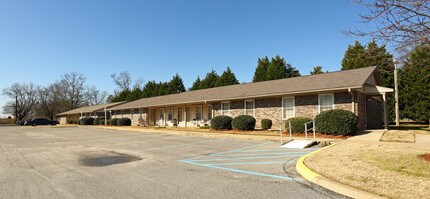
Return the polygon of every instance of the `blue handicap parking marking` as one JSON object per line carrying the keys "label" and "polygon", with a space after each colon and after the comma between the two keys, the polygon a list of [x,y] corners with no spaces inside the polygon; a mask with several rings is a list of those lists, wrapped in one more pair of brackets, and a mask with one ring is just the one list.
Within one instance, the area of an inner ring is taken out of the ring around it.
{"label": "blue handicap parking marking", "polygon": [[[273,144],[273,142],[265,142],[237,149],[206,155],[180,160],[180,162],[190,164],[233,172],[257,176],[267,177],[286,180],[297,181],[302,181],[302,179],[275,174],[260,172],[250,171],[249,168],[254,168],[255,166],[268,165],[291,165],[295,164],[298,158],[312,151],[316,150],[316,148],[299,149],[287,149],[283,148],[281,149],[268,146],[268,144]],[[235,167],[240,166],[246,166],[246,170],[235,168],[231,168],[231,166]]]}

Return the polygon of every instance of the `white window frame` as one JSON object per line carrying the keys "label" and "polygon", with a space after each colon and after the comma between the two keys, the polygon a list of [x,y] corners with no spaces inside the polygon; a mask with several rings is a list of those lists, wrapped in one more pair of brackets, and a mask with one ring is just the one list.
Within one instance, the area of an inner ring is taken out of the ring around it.
{"label": "white window frame", "polygon": [[322,96],[331,96],[332,102],[332,109],[335,109],[334,96],[334,94],[332,93],[327,93],[323,94],[318,94],[318,115],[321,111],[321,107],[320,100]]}
{"label": "white window frame", "polygon": [[244,115],[247,115],[247,109],[246,104],[247,102],[251,102],[253,103],[252,110],[253,113],[252,116],[255,117],[255,100],[253,99],[251,100],[244,100]]}
{"label": "white window frame", "polygon": [[[231,106],[229,105],[231,105],[229,101],[225,101],[227,102],[221,102],[221,115],[223,115],[230,116],[230,112]],[[223,104],[228,104],[228,108],[230,108],[228,110],[224,110],[224,108]],[[226,114],[223,112],[227,111],[227,114]]]}
{"label": "white window frame", "polygon": [[[197,105],[195,109],[195,119],[198,120],[203,120],[203,109],[202,105]],[[197,111],[199,107],[200,109],[200,118],[197,117],[197,113],[199,113]]]}
{"label": "white window frame", "polygon": [[293,96],[289,96],[291,97],[283,97],[282,100],[282,119],[284,120],[288,120],[286,119],[292,118],[290,117],[288,118],[286,118],[286,115],[284,113],[284,99],[292,99],[293,101],[293,116],[291,116],[294,117],[296,116],[296,110],[295,101],[295,97]]}

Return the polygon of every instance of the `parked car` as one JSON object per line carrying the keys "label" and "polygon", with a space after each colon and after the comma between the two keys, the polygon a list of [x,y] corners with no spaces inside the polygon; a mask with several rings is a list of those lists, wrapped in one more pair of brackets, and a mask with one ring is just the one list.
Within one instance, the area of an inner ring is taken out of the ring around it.
{"label": "parked car", "polygon": [[17,122],[17,124],[22,126],[25,125],[26,122],[32,120],[30,119],[26,120],[22,120]]}
{"label": "parked car", "polygon": [[59,123],[56,121],[52,121],[48,119],[44,118],[33,118],[35,119],[28,120],[23,124],[27,126],[29,125],[33,126],[40,125],[56,125]]}

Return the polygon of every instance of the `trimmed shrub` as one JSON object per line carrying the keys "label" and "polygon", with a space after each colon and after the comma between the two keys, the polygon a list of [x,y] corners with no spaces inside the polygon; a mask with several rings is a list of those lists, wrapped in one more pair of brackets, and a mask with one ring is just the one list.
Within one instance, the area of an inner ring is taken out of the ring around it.
{"label": "trimmed shrub", "polygon": [[255,118],[251,116],[247,115],[239,115],[233,119],[231,123],[233,128],[237,130],[254,130],[256,122]]}
{"label": "trimmed shrub", "polygon": [[288,118],[290,119],[286,120],[285,125],[286,130],[289,131],[289,120],[291,123],[292,129],[292,133],[303,133],[305,132],[305,128],[304,124],[308,122],[312,121],[312,119],[308,117],[294,117],[292,118]]}
{"label": "trimmed shrub", "polygon": [[117,126],[117,121],[120,119],[116,118],[114,118],[110,120],[110,125],[113,126]]}
{"label": "trimmed shrub", "polygon": [[67,121],[67,124],[74,124],[75,123],[73,119],[71,119]]}
{"label": "trimmed shrub", "polygon": [[317,115],[315,119],[316,130],[322,134],[337,135],[346,135],[354,133],[357,129],[358,120],[358,116],[351,112],[346,110],[336,109],[324,111]]}
{"label": "trimmed shrub", "polygon": [[94,119],[94,123],[92,124],[97,125],[99,125],[101,120],[103,121],[103,125],[104,123],[104,117],[98,117]]}
{"label": "trimmed shrub", "polygon": [[219,129],[217,130],[224,129],[228,129],[228,130],[232,129],[232,124],[231,124],[233,119],[231,117],[222,115],[221,116],[217,116],[212,118],[211,120],[211,124],[210,124],[212,129]]}
{"label": "trimmed shrub", "polygon": [[129,118],[122,118],[117,121],[117,126],[130,126],[131,124],[131,119]]}
{"label": "trimmed shrub", "polygon": [[[99,120],[99,125],[105,125],[105,121],[104,118]],[[107,121],[109,121],[108,119]],[[107,124],[109,124],[108,122]]]}
{"label": "trimmed shrub", "polygon": [[93,125],[94,123],[94,118],[90,117],[84,117],[86,118],[82,118],[80,121],[80,124],[83,125]]}
{"label": "trimmed shrub", "polygon": [[264,131],[265,130],[271,129],[272,125],[272,120],[268,119],[262,119],[261,122],[261,127]]}

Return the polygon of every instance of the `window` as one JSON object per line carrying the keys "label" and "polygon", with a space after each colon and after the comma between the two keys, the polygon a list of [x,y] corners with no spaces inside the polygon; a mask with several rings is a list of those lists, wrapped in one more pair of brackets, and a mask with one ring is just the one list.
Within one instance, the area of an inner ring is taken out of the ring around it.
{"label": "window", "polygon": [[295,102],[294,97],[285,97],[283,98],[282,99],[282,116],[283,120],[289,119],[290,118],[295,117]]}
{"label": "window", "polygon": [[202,106],[196,106],[196,120],[202,120]]}
{"label": "window", "polygon": [[164,108],[160,108],[160,112],[158,113],[160,113],[159,117],[160,119],[164,119]]}
{"label": "window", "polygon": [[212,115],[213,109],[212,105],[208,105],[208,120],[211,120],[212,119]]}
{"label": "window", "polygon": [[173,111],[171,107],[169,108],[168,109],[168,120],[173,120]]}
{"label": "window", "polygon": [[222,102],[221,105],[221,115],[230,115],[230,103],[228,102]]}
{"label": "window", "polygon": [[247,115],[253,116],[255,115],[254,104],[254,100],[245,100],[244,103],[244,109],[245,107],[244,114]]}
{"label": "window", "polygon": [[334,97],[332,93],[330,94],[321,94],[318,96],[319,106],[318,112],[320,113],[324,111],[334,109]]}

